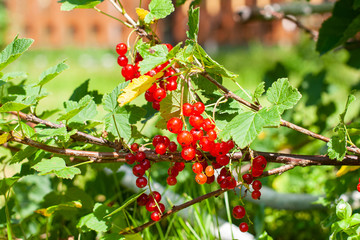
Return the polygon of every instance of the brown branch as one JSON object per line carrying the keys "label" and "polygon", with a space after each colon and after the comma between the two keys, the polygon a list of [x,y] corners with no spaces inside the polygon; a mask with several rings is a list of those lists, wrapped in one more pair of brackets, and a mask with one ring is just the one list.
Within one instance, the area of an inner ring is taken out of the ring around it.
{"label": "brown branch", "polygon": [[[216,197],[222,194],[227,191],[229,191],[229,189],[219,189],[214,191],[213,191],[206,194],[193,199],[189,201],[179,205],[175,206],[173,206],[171,210],[169,210],[164,214],[162,216],[160,220],[163,220],[175,213],[190,206],[205,200],[212,197]],[[277,174],[280,174],[290,170],[296,166],[293,165],[286,165],[281,167],[264,172],[259,178]],[[121,232],[121,234],[129,234],[136,233],[140,232],[156,223],[156,221],[150,220],[150,221],[144,224],[134,228],[129,231],[125,232]],[[243,182],[239,182],[238,181],[237,186],[238,187],[243,184],[241,183]]]}

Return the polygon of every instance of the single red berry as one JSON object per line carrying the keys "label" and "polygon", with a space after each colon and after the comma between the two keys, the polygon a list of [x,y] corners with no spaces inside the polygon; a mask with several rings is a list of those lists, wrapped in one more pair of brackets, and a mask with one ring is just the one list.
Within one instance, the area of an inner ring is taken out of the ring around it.
{"label": "single red berry", "polygon": [[163,143],[164,143],[164,139],[163,136],[159,135],[158,135],[154,136],[154,137],[152,141],[152,144],[155,148],[158,144]]}
{"label": "single red berry", "polygon": [[209,184],[213,183],[215,179],[215,178],[214,174],[213,176],[208,177],[210,176],[207,177],[207,182],[205,183]]}
{"label": "single red berry", "polygon": [[229,164],[230,160],[230,158],[228,156],[224,155],[222,156],[220,156],[216,157],[216,163],[217,161],[220,165],[225,166]]}
{"label": "single red berry", "polygon": [[164,143],[158,143],[160,144],[156,145],[155,152],[158,154],[162,155],[166,153],[167,148]]}
{"label": "single red berry", "polygon": [[220,175],[227,176],[231,176],[231,172],[227,167],[223,167],[220,172]]}
{"label": "single red berry", "polygon": [[155,211],[157,207],[155,201],[153,199],[149,198],[148,201],[147,201],[145,206],[147,211],[151,212]]}
{"label": "single red berry", "polygon": [[183,114],[184,116],[188,116],[188,117],[192,115],[193,109],[193,108],[192,104],[188,103],[184,103],[183,106],[182,111],[183,109]]}
{"label": "single red berry", "polygon": [[170,176],[167,178],[167,184],[171,186],[175,185],[177,182],[177,181],[176,177]]}
{"label": "single red berry", "polygon": [[224,175],[218,175],[217,180],[217,181],[219,185],[222,181],[226,179],[226,176]]}
{"label": "single red berry", "polygon": [[139,188],[142,188],[146,186],[147,184],[147,179],[144,177],[141,177],[137,178],[136,182],[136,186]]}
{"label": "single red berry", "polygon": [[168,175],[170,176],[177,177],[179,173],[178,169],[174,166],[173,166],[169,168],[168,171]]}
{"label": "single red berry", "polygon": [[231,150],[235,147],[235,144],[233,140],[229,140],[226,142],[228,146],[228,150],[230,151]]}
{"label": "single red berry", "polygon": [[155,211],[151,213],[151,216],[150,216],[153,221],[159,221],[161,218],[161,214],[157,211]]}
{"label": "single red berry", "polygon": [[255,190],[251,193],[253,194],[251,195],[254,200],[259,199],[260,199],[261,193],[259,190]]}
{"label": "single red berry", "polygon": [[196,141],[200,140],[200,139],[203,135],[203,130],[194,128],[192,128],[190,132],[193,136],[193,140]]}
{"label": "single red berry", "polygon": [[136,161],[136,156],[134,154],[130,153],[128,153],[125,157],[126,162],[131,165],[132,164]]}
{"label": "single red berry", "polygon": [[227,154],[229,150],[228,147],[227,143],[225,142],[221,142],[219,145],[219,149],[218,153],[219,155],[223,155]]}
{"label": "single red berry", "polygon": [[213,166],[210,165],[205,168],[205,174],[208,176],[206,177],[210,177],[214,175],[214,170]]}
{"label": "single red berry", "polygon": [[149,160],[147,159],[145,159],[140,162],[141,166],[145,169],[145,171],[149,169],[151,166],[151,164]]}
{"label": "single red berry", "polygon": [[155,100],[152,102],[152,105],[153,109],[157,110],[158,112],[160,109],[160,102]]}
{"label": "single red berry", "polygon": [[174,117],[170,119],[167,123],[167,129],[171,132],[177,134],[181,132],[183,127],[183,123],[181,119],[177,117]]}
{"label": "single red berry", "polygon": [[143,60],[143,59],[139,52],[137,52],[136,55],[135,59],[135,63],[137,63]]}
{"label": "single red berry", "polygon": [[157,87],[156,83],[154,83],[147,91],[151,92],[149,93],[154,93],[156,91]]}
{"label": "single red berry", "polygon": [[205,109],[205,105],[201,102],[197,102],[193,104],[193,113],[197,115],[201,115],[204,111]]}
{"label": "single red berry", "polygon": [[360,193],[360,182],[357,186],[357,189]]}
{"label": "single red berry", "polygon": [[177,139],[178,142],[181,146],[185,147],[183,146],[188,146],[193,142],[193,138],[192,134],[188,131],[182,131],[178,134]]}
{"label": "single red berry", "polygon": [[162,136],[163,138],[163,142],[166,147],[168,147],[170,143],[170,139],[166,136]]}
{"label": "single red berry", "polygon": [[208,118],[204,119],[204,121],[202,127],[204,130],[204,131],[208,131],[214,129],[215,127],[215,125],[211,119]]}
{"label": "single red berry", "polygon": [[255,180],[252,184],[253,189],[256,190],[260,190],[262,188],[262,184],[259,180]]}
{"label": "single red berry", "polygon": [[200,164],[202,163],[196,162],[192,165],[192,169],[195,174],[198,174],[202,172],[203,170],[203,166]]}
{"label": "single red berry", "polygon": [[260,155],[256,157],[253,160],[252,165],[254,169],[264,170],[266,168],[267,162],[265,158],[266,157],[264,157]]}
{"label": "single red berry", "polygon": [[174,166],[179,172],[184,170],[185,166],[186,165],[182,162],[176,162],[174,165]]}
{"label": "single red berry", "polygon": [[239,227],[240,231],[243,232],[247,232],[249,228],[247,223],[244,222],[240,224]]}
{"label": "single red berry", "polygon": [[118,44],[117,44],[116,48],[116,52],[120,55],[125,55],[127,51],[127,45],[124,43],[120,43]]}
{"label": "single red berry", "polygon": [[253,168],[252,171],[252,176],[254,177],[258,177],[262,175],[263,171],[264,170],[256,169]]}
{"label": "single red berry", "polygon": [[133,152],[137,152],[139,148],[139,145],[136,143],[131,144],[131,147],[130,147]]}
{"label": "single red berry", "polygon": [[123,67],[127,65],[128,63],[128,58],[126,56],[122,55],[119,55],[117,61],[119,66]]}
{"label": "single red berry", "polygon": [[204,120],[202,116],[200,115],[191,115],[189,119],[189,121],[190,125],[197,129],[200,129],[202,126]]}
{"label": "single red berry", "polygon": [[177,151],[177,144],[175,142],[171,141],[169,144],[168,148],[170,152],[173,152]]}
{"label": "single red berry", "polygon": [[148,195],[145,193],[141,194],[137,199],[137,204],[140,206],[145,206],[148,200]]}
{"label": "single red berry", "polygon": [[165,44],[169,52],[173,49],[173,46],[171,44],[167,43]]}
{"label": "single red berry", "polygon": [[220,182],[220,187],[224,189],[227,189],[229,185],[229,182],[227,176],[225,179]]}
{"label": "single red berry", "polygon": [[230,177],[227,177],[228,186],[226,187],[229,189],[233,189],[235,188],[237,184],[236,179],[232,176],[228,176]]}
{"label": "single red berry", "polygon": [[136,160],[139,162],[140,162],[146,158],[146,156],[145,152],[141,151],[138,151],[135,156],[136,156]]}
{"label": "single red berry", "polygon": [[141,164],[138,164],[134,166],[132,170],[134,175],[138,177],[140,177],[144,175],[145,171],[145,170],[142,166]]}
{"label": "single red berry", "polygon": [[152,199],[153,199],[157,202],[160,202],[162,197],[160,193],[156,191],[153,191],[153,192],[149,194],[149,198]]}
{"label": "single red berry", "polygon": [[133,79],[134,77],[135,71],[136,73],[134,65],[128,64],[127,65],[123,67],[122,72],[122,76],[127,80]]}
{"label": "single red berry", "polygon": [[146,101],[150,102],[154,102],[155,100],[153,96],[153,93],[148,90],[147,90],[144,95],[146,100]]}
{"label": "single red berry", "polygon": [[201,137],[199,141],[200,146],[203,151],[210,151],[212,148],[214,144],[214,142],[209,140],[207,137]]}
{"label": "single red berry", "polygon": [[196,152],[195,154],[195,149],[193,147],[187,146],[188,147],[184,147],[181,153],[181,155],[186,161],[190,161],[190,160],[194,159]]}
{"label": "single red berry", "polygon": [[246,213],[246,211],[244,207],[239,205],[238,205],[234,207],[232,211],[232,214],[235,219],[240,219],[244,217]]}
{"label": "single red berry", "polygon": [[217,134],[215,130],[209,130],[208,132],[207,130],[207,135],[209,140],[212,141],[216,140],[217,136]]}
{"label": "single red berry", "polygon": [[221,165],[215,161],[211,163],[213,164],[212,165],[214,169],[218,169],[222,167],[222,165]]}
{"label": "single red berry", "polygon": [[162,88],[158,88],[153,94],[154,99],[160,102],[160,101],[166,97],[166,90]]}
{"label": "single red berry", "polygon": [[166,89],[169,91],[173,91],[177,89],[177,84],[176,80],[168,80],[168,82],[166,84]]}
{"label": "single red berry", "polygon": [[253,176],[252,175],[247,173],[248,174],[244,174],[242,177],[245,183],[250,184],[251,184],[253,180]]}
{"label": "single red berry", "polygon": [[[160,209],[160,211],[162,214],[165,210],[165,205],[162,203],[158,203],[158,205]],[[159,209],[158,209],[158,210],[159,210]]]}
{"label": "single red berry", "polygon": [[205,184],[207,181],[207,176],[203,173],[198,173],[195,177],[196,182],[199,184]]}

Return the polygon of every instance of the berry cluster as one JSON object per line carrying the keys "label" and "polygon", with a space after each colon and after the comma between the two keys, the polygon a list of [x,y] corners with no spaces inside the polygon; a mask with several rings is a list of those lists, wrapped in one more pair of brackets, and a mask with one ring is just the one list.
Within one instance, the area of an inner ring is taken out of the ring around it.
{"label": "berry cluster", "polygon": [[[148,102],[152,102],[152,107],[156,110],[160,110],[160,103],[166,96],[168,91],[172,91],[177,89],[177,80],[176,71],[172,67],[168,67],[170,62],[168,61],[158,66],[144,74],[152,77],[161,72],[164,74],[156,80],[158,81],[152,85],[145,93],[145,98]],[[128,51],[127,45],[124,43],[119,43],[116,47],[116,51],[119,55],[117,61],[122,68],[121,72],[126,81],[130,81],[135,78],[140,78],[139,66],[139,62],[143,60],[142,56],[137,52],[135,58],[134,64],[129,64],[128,58],[125,56]],[[169,52],[173,48],[171,44],[165,44]]]}
{"label": "berry cluster", "polygon": [[[171,118],[167,123],[167,129],[171,132],[177,134],[177,141],[182,147],[181,156],[187,161],[195,160],[196,161],[193,165],[193,170],[196,175],[195,179],[198,184],[211,183],[215,180],[214,173],[214,168],[217,169],[229,164],[230,159],[227,154],[234,146],[234,142],[230,140],[226,142],[221,141],[215,142],[217,138],[217,134],[213,120],[209,118],[204,119],[202,115],[204,113],[205,107],[202,102],[197,102],[193,104],[185,103],[182,107],[182,114],[189,119],[189,122],[192,127],[191,131],[183,130],[184,123],[180,118],[176,117]],[[226,168],[223,169],[224,174],[221,177],[217,179],[220,185],[226,188],[234,188],[236,185],[236,180]],[[214,165],[209,167],[207,162],[204,161],[202,152],[209,152],[212,156],[216,157],[216,161],[211,164]]]}
{"label": "berry cluster", "polygon": [[156,191],[152,191],[148,196],[146,193],[141,194],[137,199],[137,202],[139,206],[145,206],[146,210],[150,212],[151,212],[151,219],[154,221],[159,221],[162,215],[162,214],[165,210],[165,205],[162,203],[160,203],[162,197],[160,193]]}
{"label": "berry cluster", "polygon": [[169,140],[169,139],[167,136],[157,135],[153,138],[152,143],[152,144],[155,148],[155,151],[156,153],[161,155],[165,154],[168,149],[171,152],[175,152],[177,149],[177,144],[174,142]]}

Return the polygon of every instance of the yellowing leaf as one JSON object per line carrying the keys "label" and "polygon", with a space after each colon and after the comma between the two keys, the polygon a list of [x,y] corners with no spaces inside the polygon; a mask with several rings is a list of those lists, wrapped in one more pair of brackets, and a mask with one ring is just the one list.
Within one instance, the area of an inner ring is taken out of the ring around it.
{"label": "yellowing leaf", "polygon": [[10,137],[10,133],[2,133],[4,134],[0,135],[0,145],[1,145],[5,143],[9,140],[11,136]]}
{"label": "yellowing leaf", "polygon": [[150,12],[142,8],[136,8],[136,12],[138,16],[140,21],[144,21],[144,20],[146,16],[146,15]]}
{"label": "yellowing leaf", "polygon": [[75,208],[82,208],[82,203],[78,201],[71,201],[73,202],[68,202],[59,204],[57,205],[51,206],[47,208],[43,208],[41,209],[35,210],[35,214],[36,213],[40,214],[46,217],[48,217],[55,213],[54,212],[68,209]]}
{"label": "yellowing leaf", "polygon": [[117,100],[119,104],[120,108],[121,107],[135,99],[138,96],[143,93],[149,88],[150,88],[157,78],[161,77],[163,74],[163,72],[160,72],[153,77],[152,77],[145,75],[140,76],[139,78],[133,79],[131,83],[126,87],[123,89],[123,93],[119,95],[118,99]]}
{"label": "yellowing leaf", "polygon": [[351,171],[354,171],[360,168],[360,166],[343,166],[337,171],[336,176],[339,177],[340,177]]}

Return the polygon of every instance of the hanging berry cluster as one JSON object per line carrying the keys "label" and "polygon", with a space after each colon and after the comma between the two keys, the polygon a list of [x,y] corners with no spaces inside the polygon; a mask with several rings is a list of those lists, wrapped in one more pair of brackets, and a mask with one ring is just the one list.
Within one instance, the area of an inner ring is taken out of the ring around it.
{"label": "hanging berry cluster", "polygon": [[151,212],[151,216],[150,216],[153,221],[159,221],[161,218],[162,213],[165,211],[165,205],[162,203],[160,203],[162,197],[160,193],[156,191],[152,191],[148,196],[146,193],[141,194],[137,199],[137,202],[139,206],[145,206],[146,210],[150,212]]}
{"label": "hanging berry cluster", "polygon": [[[145,97],[146,101],[151,102],[152,106],[155,110],[160,110],[160,103],[166,96],[168,91],[172,91],[177,89],[177,83],[178,77],[174,68],[168,66],[170,62],[168,61],[158,66],[144,74],[152,77],[161,72],[163,72],[163,75],[157,79],[157,80],[145,93]],[[143,59],[139,53],[136,53],[134,64],[128,64],[128,58],[126,57],[127,49],[127,45],[124,43],[119,43],[116,47],[116,51],[119,55],[117,62],[122,68],[122,75],[126,81],[131,81],[132,79],[140,77],[139,64]],[[171,44],[165,44],[169,52],[173,48]]]}

